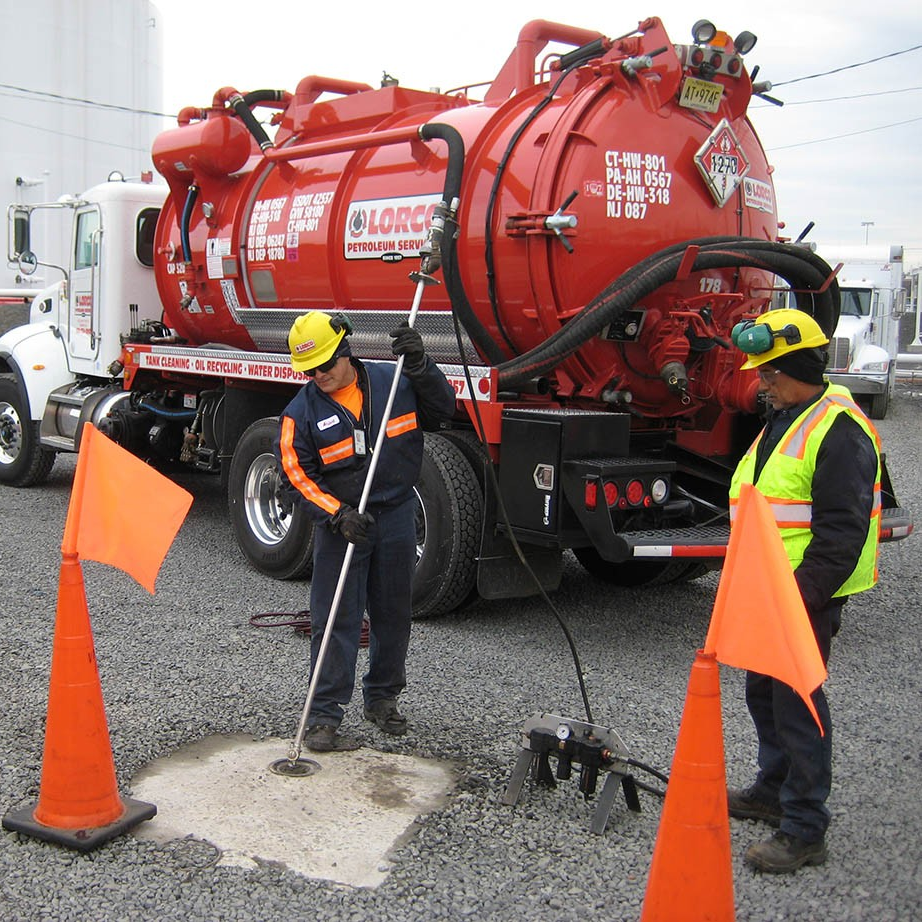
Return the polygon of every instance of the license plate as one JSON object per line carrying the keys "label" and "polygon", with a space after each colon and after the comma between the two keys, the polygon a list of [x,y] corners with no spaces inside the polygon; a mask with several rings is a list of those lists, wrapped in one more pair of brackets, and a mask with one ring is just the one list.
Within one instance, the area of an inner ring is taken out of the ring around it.
{"label": "license plate", "polygon": [[691,77],[686,77],[683,83],[679,104],[684,107],[714,113],[718,110],[724,87],[720,84]]}

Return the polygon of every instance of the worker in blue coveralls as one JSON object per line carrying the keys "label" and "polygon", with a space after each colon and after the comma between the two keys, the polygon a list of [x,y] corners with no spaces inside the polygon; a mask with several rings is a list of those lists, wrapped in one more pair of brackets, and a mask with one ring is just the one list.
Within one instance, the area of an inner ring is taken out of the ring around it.
{"label": "worker in blue coveralls", "polygon": [[[389,363],[364,363],[353,357],[347,336],[352,328],[345,316],[313,311],[298,317],[288,333],[292,367],[310,378],[286,408],[280,418],[278,461],[287,481],[286,490],[315,523],[311,597],[311,661],[313,674],[348,543],[356,545],[309,713],[305,744],[311,751],[341,751],[359,748],[357,740],[338,732],[346,704],[352,699],[363,615],[367,609],[369,624],[369,666],[362,682],[365,718],[390,735],[405,735],[408,724],[396,701],[406,685],[406,662],[411,626],[411,587],[416,557],[415,502],[413,489],[419,477],[423,456],[423,430],[433,430],[453,416],[456,406],[454,390],[424,348],[420,334],[405,323],[392,332],[394,356],[404,355],[404,365],[389,420],[382,419],[397,366]],[[358,511],[372,452],[381,426],[387,428],[364,513]]]}
{"label": "worker in blue coveralls", "polygon": [[[880,445],[876,431],[846,388],[826,382],[824,375],[828,339],[811,315],[796,309],[770,310],[754,321],[736,325],[731,339],[747,356],[742,369],[758,369],[761,390],[772,408],[767,424],[738,465],[730,488],[731,507],[744,483],[755,484],[772,509],[824,663],[828,661],[831,639],[839,629],[843,607],[850,595],[869,589],[876,583],[881,501]],[[824,729],[823,736],[800,696],[784,682],[750,671],[746,679],[746,700],[758,736],[758,776],[749,788],[727,792],[730,816],[763,821],[779,829],[771,839],[752,845],[745,854],[746,863],[765,872],[789,873],[805,865],[821,865],[827,858],[825,836],[831,815],[825,805],[831,786],[832,727],[828,705],[821,686],[811,696]]]}

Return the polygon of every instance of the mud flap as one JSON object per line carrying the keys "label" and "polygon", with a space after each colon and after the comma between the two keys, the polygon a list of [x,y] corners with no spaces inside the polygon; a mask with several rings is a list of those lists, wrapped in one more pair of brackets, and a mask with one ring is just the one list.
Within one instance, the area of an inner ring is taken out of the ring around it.
{"label": "mud flap", "polygon": [[510,540],[504,536],[496,535],[482,543],[481,554],[478,560],[477,587],[479,595],[486,599],[496,599],[524,597],[539,594],[539,588],[548,592],[558,589],[561,580],[563,565],[562,550],[555,548],[537,547],[533,545],[520,545],[523,556],[534,577],[523,564]]}

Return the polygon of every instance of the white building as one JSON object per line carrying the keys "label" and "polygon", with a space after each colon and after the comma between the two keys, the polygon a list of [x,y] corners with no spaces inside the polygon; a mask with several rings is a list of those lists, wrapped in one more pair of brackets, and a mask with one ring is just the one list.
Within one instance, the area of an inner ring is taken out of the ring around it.
{"label": "white building", "polygon": [[[145,0],[0,0],[0,28],[5,36],[0,57],[0,202],[3,218],[0,288],[42,287],[55,271],[42,266],[30,279],[21,278],[17,266],[7,265],[7,205],[55,201],[64,194],[75,194],[107,178],[115,170],[130,178],[152,169],[150,155],[151,141],[169,122],[153,113],[162,113],[162,25],[157,7]],[[31,244],[45,262],[63,263],[70,241],[58,239],[38,221]]]}

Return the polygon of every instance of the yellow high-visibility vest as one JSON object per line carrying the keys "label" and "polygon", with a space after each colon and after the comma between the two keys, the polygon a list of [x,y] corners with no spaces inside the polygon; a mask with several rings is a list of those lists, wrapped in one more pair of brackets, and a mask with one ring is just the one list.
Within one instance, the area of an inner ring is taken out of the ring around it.
{"label": "yellow high-visibility vest", "polygon": [[[809,406],[791,425],[766,461],[759,475],[758,488],[768,501],[781,535],[786,553],[793,569],[797,569],[811,540],[812,500],[812,483],[819,448],[835,419],[843,412],[856,421],[872,441],[877,458],[874,496],[867,536],[855,569],[833,595],[839,597],[870,589],[877,581],[877,571],[881,502],[880,442],[876,430],[854,401],[846,388],[830,384],[819,400]],[[742,484],[754,482],[757,449],[764,435],[763,430],[740,461],[731,481],[730,494],[731,525],[734,520]]]}

